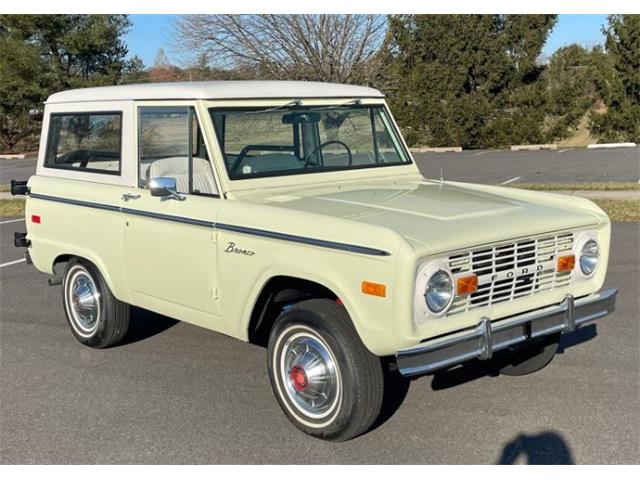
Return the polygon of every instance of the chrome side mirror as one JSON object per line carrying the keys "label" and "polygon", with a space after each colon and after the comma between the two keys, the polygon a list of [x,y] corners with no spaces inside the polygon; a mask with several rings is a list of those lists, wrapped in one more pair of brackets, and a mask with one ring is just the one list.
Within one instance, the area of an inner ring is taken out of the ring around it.
{"label": "chrome side mirror", "polygon": [[186,198],[177,192],[177,188],[176,179],[171,177],[158,177],[150,179],[148,185],[151,195],[157,197],[167,197],[179,200],[183,200]]}

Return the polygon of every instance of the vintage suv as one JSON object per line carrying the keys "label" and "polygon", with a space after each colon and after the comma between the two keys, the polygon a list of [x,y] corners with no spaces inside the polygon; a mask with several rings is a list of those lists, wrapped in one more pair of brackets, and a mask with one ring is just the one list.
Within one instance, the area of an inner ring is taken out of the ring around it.
{"label": "vintage suv", "polygon": [[302,431],[325,439],[345,440],[368,430],[380,414],[386,376],[395,369],[408,378],[476,359],[497,361],[503,373],[519,376],[543,368],[555,355],[560,335],[613,312],[617,290],[602,291],[609,254],[610,220],[589,200],[508,188],[424,179],[416,167],[380,91],[365,87],[305,82],[220,82],[132,85],[74,90],[53,94],[46,103],[36,176],[11,185],[14,194],[26,194],[27,233],[16,233],[15,244],[27,248],[28,258],[38,270],[53,275],[49,283],[61,283],[64,310],[72,332],[81,343],[98,349],[115,345],[126,335],[132,305],[267,347],[268,370],[274,393],[287,417]]}

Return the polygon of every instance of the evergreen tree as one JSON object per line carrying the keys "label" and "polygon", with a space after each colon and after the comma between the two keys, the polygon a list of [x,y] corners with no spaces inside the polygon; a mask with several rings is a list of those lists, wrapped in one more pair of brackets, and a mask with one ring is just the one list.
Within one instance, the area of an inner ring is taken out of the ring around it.
{"label": "evergreen tree", "polygon": [[128,84],[149,82],[149,76],[143,61],[139,56],[135,55],[135,56],[128,60],[125,67],[124,72],[123,78],[122,82]]}
{"label": "evergreen tree", "polygon": [[540,105],[544,96],[544,86],[538,81],[543,69],[536,61],[557,16],[552,15],[402,15],[389,17],[389,29],[385,45],[387,82],[384,88],[388,91],[394,108],[410,142],[434,145],[461,145],[465,147],[481,147],[503,145],[513,142],[527,141],[536,142],[541,140],[543,135],[544,113]]}
{"label": "evergreen tree", "polygon": [[640,141],[640,15],[609,15],[608,20],[608,25],[604,30],[606,37],[606,48],[615,73],[613,77],[605,78],[600,84],[600,92],[607,107],[607,112],[603,115],[593,115],[591,131],[603,141]]}
{"label": "evergreen tree", "polygon": [[122,38],[131,24],[126,15],[0,15],[0,139],[4,148],[12,150],[21,142],[33,143],[33,137],[39,128],[39,120],[32,115],[42,110],[42,102],[53,92],[76,87],[110,84],[114,84],[121,80],[126,64],[127,49]]}
{"label": "evergreen tree", "polygon": [[34,140],[39,128],[39,123],[34,114],[36,109],[42,109],[41,104],[47,94],[48,72],[45,65],[40,56],[40,52],[37,45],[29,44],[0,31],[0,150],[14,151],[17,145],[25,142],[35,144]]}
{"label": "evergreen tree", "polygon": [[547,118],[549,140],[555,140],[565,138],[570,134],[571,129],[576,129],[587,113],[596,110],[601,103],[600,86],[604,83],[609,83],[614,75],[610,58],[600,46],[589,50],[577,44],[573,44],[560,48],[552,55],[544,75],[547,91],[547,101],[545,111]]}

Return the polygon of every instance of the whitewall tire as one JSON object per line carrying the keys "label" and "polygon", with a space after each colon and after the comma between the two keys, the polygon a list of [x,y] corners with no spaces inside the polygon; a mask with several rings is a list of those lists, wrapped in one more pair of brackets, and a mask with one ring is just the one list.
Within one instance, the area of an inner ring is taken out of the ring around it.
{"label": "whitewall tire", "polygon": [[301,302],[283,312],[277,320],[271,332],[268,349],[268,360],[269,374],[274,393],[283,411],[296,427],[308,434],[328,440],[347,440],[365,432],[374,422],[380,413],[384,387],[383,371],[380,359],[367,350],[360,340],[344,307],[329,299],[315,299]]}

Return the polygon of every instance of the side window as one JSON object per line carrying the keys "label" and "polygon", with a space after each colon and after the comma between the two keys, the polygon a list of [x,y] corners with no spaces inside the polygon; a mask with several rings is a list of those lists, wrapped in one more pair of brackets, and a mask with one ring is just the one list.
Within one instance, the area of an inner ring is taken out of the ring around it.
{"label": "side window", "polygon": [[50,118],[47,147],[44,165],[49,168],[55,168],[116,175],[121,173],[121,144],[122,116],[121,112],[89,112],[85,113],[53,113]]}
{"label": "side window", "polygon": [[139,151],[140,187],[145,188],[151,178],[170,177],[175,179],[178,192],[187,194],[218,195],[211,166],[201,130],[193,107],[140,107],[139,112]]}

